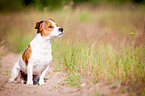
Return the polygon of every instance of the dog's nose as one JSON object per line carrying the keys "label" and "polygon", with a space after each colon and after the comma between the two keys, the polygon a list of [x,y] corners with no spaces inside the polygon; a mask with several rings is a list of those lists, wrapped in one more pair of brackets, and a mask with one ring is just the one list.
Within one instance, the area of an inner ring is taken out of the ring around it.
{"label": "dog's nose", "polygon": [[62,32],[63,32],[63,28],[59,28],[58,30]]}

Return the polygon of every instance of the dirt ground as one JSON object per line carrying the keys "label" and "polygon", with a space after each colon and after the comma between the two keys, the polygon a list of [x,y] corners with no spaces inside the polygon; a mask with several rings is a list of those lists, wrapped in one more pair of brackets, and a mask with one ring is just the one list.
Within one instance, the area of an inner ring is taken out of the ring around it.
{"label": "dirt ground", "polygon": [[0,96],[37,96],[113,96],[111,95],[118,96],[125,96],[129,95],[125,92],[122,94],[120,94],[120,86],[114,87],[111,85],[105,85],[101,82],[100,82],[96,84],[89,85],[84,83],[81,88],[74,87],[70,86],[67,84],[67,80],[62,76],[64,76],[67,74],[63,72],[53,72],[53,63],[51,64],[47,74],[46,73],[45,79],[47,79],[44,85],[29,85],[18,83],[9,83],[8,80],[10,76],[12,68],[14,64],[17,60],[19,58],[20,54],[8,53],[4,54],[6,55],[0,54]]}

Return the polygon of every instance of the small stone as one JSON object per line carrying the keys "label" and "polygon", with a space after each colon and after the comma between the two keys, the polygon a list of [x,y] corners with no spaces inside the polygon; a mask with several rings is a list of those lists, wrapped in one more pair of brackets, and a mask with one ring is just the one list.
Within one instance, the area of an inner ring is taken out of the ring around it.
{"label": "small stone", "polygon": [[82,86],[82,87],[86,85],[86,83],[84,83],[80,85]]}

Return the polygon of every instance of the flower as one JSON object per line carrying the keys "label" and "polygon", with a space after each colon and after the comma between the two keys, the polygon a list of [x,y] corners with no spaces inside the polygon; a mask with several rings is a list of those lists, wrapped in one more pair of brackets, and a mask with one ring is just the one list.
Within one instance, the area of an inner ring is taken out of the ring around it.
{"label": "flower", "polygon": [[135,33],[133,32],[129,33],[132,35],[135,35]]}

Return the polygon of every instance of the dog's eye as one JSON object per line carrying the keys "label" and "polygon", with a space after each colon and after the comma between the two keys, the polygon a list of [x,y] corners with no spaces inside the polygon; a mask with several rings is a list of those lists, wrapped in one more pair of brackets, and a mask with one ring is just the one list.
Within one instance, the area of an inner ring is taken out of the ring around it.
{"label": "dog's eye", "polygon": [[52,26],[47,27],[50,28],[52,28]]}

